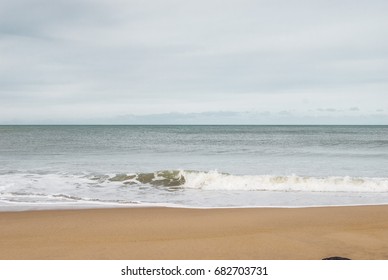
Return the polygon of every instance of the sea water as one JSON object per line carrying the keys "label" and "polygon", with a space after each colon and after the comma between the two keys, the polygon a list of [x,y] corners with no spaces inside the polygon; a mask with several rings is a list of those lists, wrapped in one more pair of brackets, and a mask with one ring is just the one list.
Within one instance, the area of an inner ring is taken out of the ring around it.
{"label": "sea water", "polygon": [[50,209],[63,208],[145,206],[209,207],[294,207],[340,205],[388,204],[388,126],[84,126],[75,126],[0,126],[0,210]]}

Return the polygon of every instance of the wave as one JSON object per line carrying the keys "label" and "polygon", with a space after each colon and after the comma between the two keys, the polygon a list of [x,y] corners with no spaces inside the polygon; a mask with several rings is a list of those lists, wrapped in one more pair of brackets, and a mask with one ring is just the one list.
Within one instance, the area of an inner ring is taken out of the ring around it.
{"label": "wave", "polygon": [[388,178],[379,178],[336,176],[317,177],[292,175],[286,176],[264,175],[236,175],[212,171],[168,170],[151,172],[110,174],[72,173],[21,171],[10,173],[0,174],[0,211],[20,209],[45,209],[91,207],[111,207],[157,206],[176,205],[194,207],[253,207],[260,206],[295,207],[325,205],[345,205],[386,204],[388,200]]}
{"label": "wave", "polygon": [[281,191],[285,192],[294,191],[323,192],[388,192],[388,178],[367,178],[351,177],[347,176],[343,177],[334,176],[326,177],[312,177],[292,175],[288,176],[260,175],[237,175],[225,174],[214,171],[209,172],[183,172],[186,180],[185,187],[188,188],[212,190],[222,189],[227,190],[267,191]]}
{"label": "wave", "polygon": [[119,204],[130,204],[132,205],[141,203],[136,201],[129,201],[117,199],[118,200],[108,199],[91,198],[81,197],[72,195],[57,193],[59,194],[50,194],[27,192],[0,192],[0,201],[11,202],[15,202],[19,203],[22,202],[26,203],[45,202],[49,203],[52,202],[60,202],[64,203],[71,202],[94,203]]}
{"label": "wave", "polygon": [[[121,182],[125,184],[131,185],[136,184],[149,184],[155,186],[176,187],[184,185],[187,182],[184,176],[183,171],[175,170],[164,170],[162,171],[158,171],[150,173],[121,174],[116,174],[115,176],[107,178],[111,182]],[[95,177],[91,179],[101,180],[101,178]]]}
{"label": "wave", "polygon": [[214,171],[170,170],[163,170],[147,173],[129,173],[93,175],[89,174],[47,174],[17,173],[0,175],[0,194],[19,191],[24,193],[36,190],[35,194],[41,192],[46,194],[48,190],[53,195],[64,193],[68,194],[70,190],[75,190],[74,194],[86,189],[95,193],[99,187],[99,192],[105,193],[104,188],[124,187],[123,192],[127,188],[141,188],[145,187],[156,188],[160,190],[174,191],[187,189],[232,191],[268,191],[291,192],[358,192],[362,193],[369,192],[375,193],[382,192],[388,192],[388,178],[380,178],[337,176],[320,177],[291,175],[287,176],[265,175],[236,175]]}
{"label": "wave", "polygon": [[257,191],[281,191],[285,192],[296,191],[321,192],[388,192],[388,178],[377,178],[340,176],[314,177],[293,175],[287,176],[263,175],[235,175],[213,171],[204,172],[200,171],[174,170],[165,170],[152,173],[118,174],[113,176],[95,177],[92,179],[96,180],[114,182],[120,182],[126,185],[130,185],[147,184],[152,186],[165,187],[169,189],[191,189],[214,190],[234,190]]}

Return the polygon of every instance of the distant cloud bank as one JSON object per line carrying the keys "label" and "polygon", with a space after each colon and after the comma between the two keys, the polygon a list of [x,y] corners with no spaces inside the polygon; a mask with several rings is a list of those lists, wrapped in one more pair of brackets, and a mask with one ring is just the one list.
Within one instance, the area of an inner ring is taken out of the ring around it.
{"label": "distant cloud bank", "polygon": [[318,109],[315,113],[305,114],[301,114],[289,111],[271,112],[267,111],[263,112],[237,112],[227,111],[213,112],[191,113],[173,113],[157,114],[137,115],[131,114],[118,116],[113,118],[75,119],[62,120],[60,119],[45,119],[28,122],[20,120],[16,120],[2,124],[71,124],[112,125],[300,125],[388,125],[388,112],[383,111],[367,114],[354,114],[351,110],[347,113],[339,110],[322,110]]}

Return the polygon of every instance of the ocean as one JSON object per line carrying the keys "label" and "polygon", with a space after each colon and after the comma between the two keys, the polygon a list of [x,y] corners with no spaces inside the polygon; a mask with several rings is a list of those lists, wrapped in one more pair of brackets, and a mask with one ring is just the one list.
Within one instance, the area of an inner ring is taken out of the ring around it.
{"label": "ocean", "polygon": [[0,126],[0,211],[11,211],[44,209],[157,206],[210,208],[217,207],[294,207],[381,204],[388,204],[388,126],[170,126],[29,126]]}

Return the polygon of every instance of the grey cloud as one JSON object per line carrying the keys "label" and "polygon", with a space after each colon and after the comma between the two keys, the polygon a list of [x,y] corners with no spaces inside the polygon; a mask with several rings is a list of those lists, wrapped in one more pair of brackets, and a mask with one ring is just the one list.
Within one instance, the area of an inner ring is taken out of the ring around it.
{"label": "grey cloud", "polygon": [[293,114],[292,113],[288,111],[282,111],[278,113],[280,114],[279,115],[289,116]]}
{"label": "grey cloud", "polygon": [[[386,13],[388,2],[375,0],[366,2],[340,1],[333,3],[326,1],[257,1],[249,0],[173,1],[69,0],[48,1],[42,0],[3,0],[0,4],[0,98],[4,106],[15,108],[14,116],[23,115],[25,119],[38,116],[45,107],[55,108],[65,103],[70,108],[80,108],[80,117],[95,117],[88,114],[105,104],[104,110],[111,117],[135,109],[146,114],[166,113],[166,105],[171,104],[171,110],[194,112],[231,110],[240,111],[250,110],[291,111],[299,113],[322,106],[321,113],[333,111],[333,96],[338,96],[338,108],[355,108],[362,105],[367,111],[376,110],[375,105],[387,101],[388,78],[388,40],[386,34],[388,23]],[[12,113],[0,113],[0,120],[11,117]],[[370,96],[378,97],[380,101],[373,100]],[[24,108],[29,103],[28,113]]]}
{"label": "grey cloud", "polygon": [[[44,118],[34,123],[41,124],[110,124],[133,125],[227,125],[290,125],[294,124],[305,125],[370,125],[372,124],[383,125],[388,125],[388,114],[370,114],[358,116],[350,116],[344,115],[339,118],[328,115],[318,116],[314,115],[288,114],[269,112],[243,112],[221,111],[219,112],[185,113],[151,114],[143,115],[135,115],[133,114],[123,115],[113,118],[77,119],[70,119],[66,121],[62,121],[55,118]],[[11,124],[15,123],[24,124],[32,123],[24,120],[15,119],[8,122]]]}
{"label": "grey cloud", "polygon": [[4,35],[8,35],[32,37],[36,37],[41,39],[53,37],[54,38],[59,37],[60,34],[52,33],[53,28],[60,27],[67,27],[87,25],[90,20],[94,26],[104,21],[104,12],[101,6],[102,1],[70,0],[58,0],[54,1],[42,0],[17,0],[15,1],[2,1],[0,4],[0,34]]}
{"label": "grey cloud", "polygon": [[322,112],[337,112],[340,110],[333,108],[318,108],[317,111]]}

